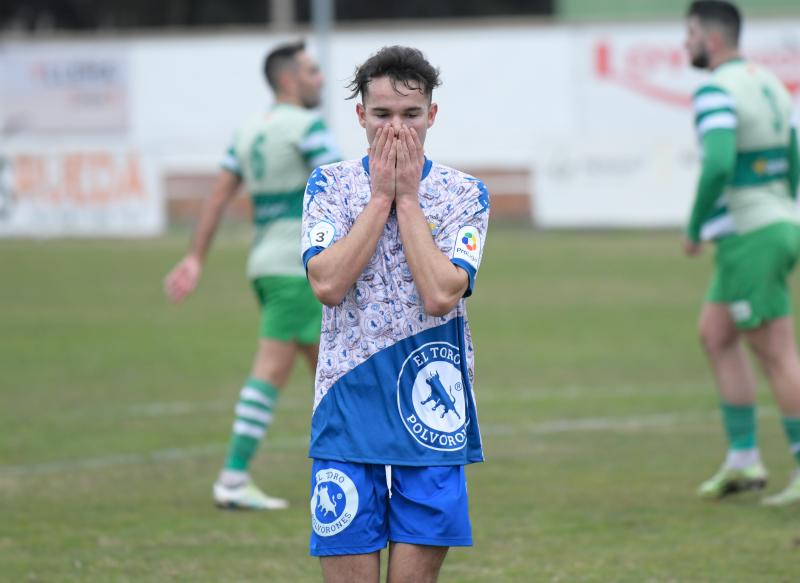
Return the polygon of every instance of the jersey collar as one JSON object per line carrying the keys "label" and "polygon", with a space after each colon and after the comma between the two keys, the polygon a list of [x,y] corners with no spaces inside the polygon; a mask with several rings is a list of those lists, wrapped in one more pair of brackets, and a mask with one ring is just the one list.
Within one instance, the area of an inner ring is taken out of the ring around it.
{"label": "jersey collar", "polygon": [[[432,161],[426,157],[424,157],[425,160],[421,176],[420,181],[423,181],[428,175],[431,169],[432,165]],[[368,176],[369,174],[369,157],[365,155],[362,159],[362,165]]]}
{"label": "jersey collar", "polygon": [[738,56],[730,59],[718,65],[715,69],[715,71],[720,69],[729,65],[736,64],[744,63],[744,59],[740,56]]}

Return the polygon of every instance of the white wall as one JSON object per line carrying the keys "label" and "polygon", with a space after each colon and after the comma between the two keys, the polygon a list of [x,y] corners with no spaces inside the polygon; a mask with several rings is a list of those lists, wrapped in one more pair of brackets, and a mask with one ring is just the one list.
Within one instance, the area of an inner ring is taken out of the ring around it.
{"label": "white wall", "polygon": [[[688,68],[681,46],[684,34],[682,24],[581,25],[549,26],[522,21],[518,23],[439,27],[359,29],[334,32],[330,44],[330,125],[347,157],[362,155],[366,145],[345,87],[356,65],[383,45],[402,44],[419,47],[441,71],[444,84],[433,96],[441,107],[436,125],[428,135],[427,151],[432,158],[459,167],[528,167],[533,174],[531,189],[537,223],[544,226],[681,225],[690,203],[697,165],[688,97],[705,76]],[[96,138],[125,143],[156,162],[161,171],[213,170],[237,124],[251,113],[268,107],[271,99],[260,74],[264,53],[276,43],[295,37],[229,33],[205,36],[132,38],[118,41],[37,43],[36,49],[63,55],[71,50],[109,50],[127,54],[128,130]],[[759,60],[769,62],[787,82],[800,91],[800,21],[752,21],[745,30],[744,50]],[[20,134],[3,136],[2,150],[35,146],[43,136]],[[30,43],[0,42],[0,57],[31,49]]]}

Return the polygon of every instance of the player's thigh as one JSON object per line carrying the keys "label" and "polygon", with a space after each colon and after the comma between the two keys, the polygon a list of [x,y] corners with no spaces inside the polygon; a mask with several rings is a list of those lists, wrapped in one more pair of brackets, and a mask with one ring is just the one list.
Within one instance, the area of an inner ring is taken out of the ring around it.
{"label": "player's thigh", "polygon": [[729,304],[705,302],[701,308],[698,320],[698,333],[705,348],[712,351],[735,346],[739,340],[740,334],[730,313]]}
{"label": "player's thigh", "polygon": [[380,555],[379,551],[367,554],[319,557],[322,570],[324,583],[378,583],[380,578]]}
{"label": "player's thigh", "polygon": [[731,237],[720,241],[715,260],[715,280],[710,293],[711,301],[727,304],[734,324],[740,330],[754,329],[769,321],[789,315],[792,311],[787,279],[795,265],[800,247],[800,229],[792,223],[776,223],[745,234]]}
{"label": "player's thigh", "polygon": [[389,541],[417,545],[445,547],[472,545],[472,533],[468,505],[466,477],[464,466],[429,466],[423,467],[401,466],[391,466],[391,479],[392,487],[389,499]]}
{"label": "player's thigh", "polygon": [[256,354],[250,376],[268,381],[275,387],[280,388],[285,384],[292,369],[293,362],[298,349],[296,342],[287,342],[276,340],[259,338]]}
{"label": "player's thigh", "polygon": [[291,276],[269,276],[253,280],[253,286],[261,308],[261,319],[259,332],[260,338],[289,342],[297,342],[301,344],[318,344],[321,325],[321,306],[314,296],[306,278]]}
{"label": "player's thigh", "polygon": [[390,543],[387,583],[433,583],[437,581],[440,570],[449,549],[448,547],[416,545],[404,543]]}
{"label": "player's thigh", "polygon": [[298,349],[302,354],[308,364],[310,370],[313,375],[315,373],[317,365],[319,352],[319,346],[318,342],[313,344],[299,344]]}
{"label": "player's thigh", "polygon": [[788,359],[797,359],[797,351],[794,322],[792,316],[786,316],[767,321],[757,328],[747,330],[745,334],[748,342],[765,367],[766,366]]}
{"label": "player's thigh", "polygon": [[311,555],[320,557],[360,555],[368,555],[384,548],[388,541],[388,491],[385,465],[314,459],[312,465],[310,505],[311,534],[309,544]]}

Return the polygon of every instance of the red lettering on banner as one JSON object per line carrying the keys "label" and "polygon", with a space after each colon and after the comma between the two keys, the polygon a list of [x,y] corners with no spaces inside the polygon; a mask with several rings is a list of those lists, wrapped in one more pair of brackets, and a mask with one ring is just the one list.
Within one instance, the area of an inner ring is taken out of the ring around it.
{"label": "red lettering on banner", "polygon": [[54,204],[67,203],[83,206],[103,206],[115,202],[133,199],[143,199],[147,197],[139,159],[135,154],[118,155],[107,152],[89,152],[47,156],[43,155],[19,154],[14,157],[12,162],[15,196],[19,199],[43,198]]}
{"label": "red lettering on banner", "polygon": [[[670,87],[664,79],[664,75],[679,75],[689,66],[685,52],[681,49],[656,45],[639,44],[627,48],[621,56],[609,40],[599,40],[593,47],[594,74],[601,79],[624,87],[645,97],[680,107],[688,107],[691,103],[691,91]],[[790,92],[795,94],[800,93],[800,51],[781,50],[767,51],[751,53],[752,61],[772,69],[782,80]],[[660,80],[656,78],[657,74],[662,76]]]}

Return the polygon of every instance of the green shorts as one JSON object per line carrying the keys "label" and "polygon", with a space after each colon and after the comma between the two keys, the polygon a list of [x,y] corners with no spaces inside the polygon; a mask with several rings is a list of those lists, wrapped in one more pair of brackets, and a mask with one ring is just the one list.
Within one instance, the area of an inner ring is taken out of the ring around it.
{"label": "green shorts", "polygon": [[314,295],[306,278],[295,276],[265,276],[253,280],[252,284],[261,307],[260,337],[286,342],[296,341],[301,344],[318,344],[320,335],[322,307]]}
{"label": "green shorts", "polygon": [[787,280],[800,254],[800,226],[787,222],[772,224],[748,233],[724,238],[718,242],[715,260],[715,272],[706,297],[707,302],[729,304],[730,312],[737,328],[744,329],[756,328],[764,322],[791,315],[791,303]]}

